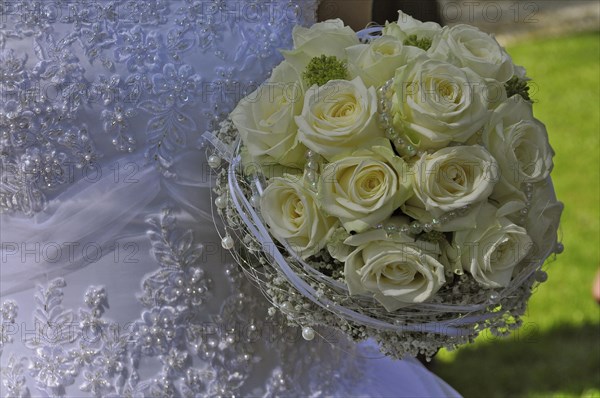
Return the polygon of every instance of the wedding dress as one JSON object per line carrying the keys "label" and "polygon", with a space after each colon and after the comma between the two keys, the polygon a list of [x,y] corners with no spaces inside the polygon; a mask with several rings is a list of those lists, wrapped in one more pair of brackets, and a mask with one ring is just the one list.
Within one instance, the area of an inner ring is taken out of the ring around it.
{"label": "wedding dress", "polygon": [[303,340],[299,328],[288,328],[282,318],[267,316],[269,303],[243,276],[223,247],[211,210],[211,178],[202,133],[215,127],[245,94],[252,92],[282,58],[276,49],[290,47],[292,26],[315,23],[316,0],[237,1],[155,0],[60,0],[52,1],[0,1],[0,165],[1,247],[0,282],[0,397],[53,396],[156,397],[251,396],[457,396],[456,392],[414,360],[394,361],[379,354],[374,343],[353,344],[325,329],[312,341]]}

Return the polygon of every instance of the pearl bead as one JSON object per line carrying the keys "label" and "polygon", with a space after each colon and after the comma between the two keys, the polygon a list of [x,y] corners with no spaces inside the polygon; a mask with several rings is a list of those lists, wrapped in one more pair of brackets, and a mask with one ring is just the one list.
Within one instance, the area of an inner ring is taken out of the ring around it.
{"label": "pearl bead", "polygon": [[546,272],[542,270],[538,270],[535,274],[535,280],[541,283],[546,282],[548,278],[548,276]]}
{"label": "pearl bead", "polygon": [[391,237],[392,235],[398,231],[398,228],[394,225],[391,224],[384,227],[386,234],[387,237]]}
{"label": "pearl bead", "polygon": [[223,248],[227,250],[231,250],[234,246],[234,241],[232,237],[230,236],[226,236],[222,239],[221,243]]}
{"label": "pearl bead", "polygon": [[560,242],[556,244],[555,251],[556,254],[560,254],[563,253],[564,249],[564,245]]}
{"label": "pearl bead", "polygon": [[260,205],[260,197],[257,195],[252,195],[250,199],[250,203],[254,208],[258,208]]}
{"label": "pearl bead", "polygon": [[302,336],[305,340],[310,341],[314,339],[315,335],[315,334],[314,330],[310,327],[304,327],[302,330]]}
{"label": "pearl bead", "polygon": [[227,205],[227,200],[225,196],[219,196],[215,201],[216,206],[221,209],[224,209]]}
{"label": "pearl bead", "polygon": [[318,169],[319,165],[317,161],[313,160],[309,160],[307,163],[307,168],[311,170],[315,170]]}
{"label": "pearl bead", "polygon": [[410,231],[411,233],[416,235],[421,233],[423,229],[419,222],[416,221],[410,224]]}
{"label": "pearl bead", "polygon": [[215,169],[219,167],[221,163],[221,158],[215,155],[211,155],[208,159],[208,163],[211,168]]}
{"label": "pearl bead", "polygon": [[488,293],[488,297],[491,302],[496,302],[500,297],[498,293],[494,291]]}

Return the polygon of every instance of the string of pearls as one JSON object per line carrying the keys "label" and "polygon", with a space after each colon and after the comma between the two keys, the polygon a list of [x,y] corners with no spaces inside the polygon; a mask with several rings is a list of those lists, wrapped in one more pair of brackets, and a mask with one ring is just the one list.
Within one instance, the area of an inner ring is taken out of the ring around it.
{"label": "string of pearls", "polygon": [[465,215],[471,208],[470,204],[444,214],[438,218],[434,218],[429,221],[422,223],[418,221],[413,221],[412,223],[399,226],[395,224],[385,224],[381,223],[376,225],[375,229],[384,229],[389,238],[394,234],[399,233],[417,235],[423,232],[428,233],[437,229],[441,226],[457,218]]}
{"label": "string of pearls", "polygon": [[387,137],[392,143],[401,156],[406,159],[412,158],[420,153],[417,150],[410,142],[405,135],[401,134],[394,128],[392,119],[389,113],[392,107],[392,100],[394,92],[392,89],[393,79],[390,79],[384,83],[384,85],[377,90],[378,98],[378,106],[379,122],[381,126],[385,131]]}
{"label": "string of pearls", "polygon": [[[208,156],[207,162],[210,167],[215,170],[220,168],[222,163],[221,157],[215,154]],[[227,191],[215,199],[215,203],[216,207],[222,210],[228,207],[228,201],[229,203]],[[228,250],[232,250],[235,246],[235,240],[227,233],[221,240],[221,244],[224,249]]]}
{"label": "string of pearls", "polygon": [[528,214],[532,204],[532,200],[534,188],[533,184],[529,183],[524,183],[522,186],[523,192],[525,193],[526,199],[525,206],[524,208],[520,210],[520,220],[523,225],[526,222]]}
{"label": "string of pearls", "polygon": [[307,161],[305,167],[304,172],[304,176],[309,187],[312,191],[316,192],[318,188],[318,184],[320,163],[320,155],[312,150],[307,150],[305,157]]}

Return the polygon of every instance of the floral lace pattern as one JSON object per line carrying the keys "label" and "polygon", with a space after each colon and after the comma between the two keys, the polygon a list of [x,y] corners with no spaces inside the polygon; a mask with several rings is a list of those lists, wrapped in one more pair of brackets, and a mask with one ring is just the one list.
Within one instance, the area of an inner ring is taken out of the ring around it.
{"label": "floral lace pattern", "polygon": [[[254,289],[233,263],[226,265],[216,277],[226,278],[229,291],[223,301],[217,299],[202,243],[196,242],[192,231],[179,228],[170,208],[149,219],[148,236],[152,243],[152,254],[159,262],[159,267],[144,279],[139,299],[145,307],[139,318],[125,327],[103,316],[109,304],[109,295],[104,286],[89,285],[83,296],[83,305],[76,311],[62,305],[66,279],[57,278],[37,287],[32,329],[23,343],[30,351],[30,357],[16,358],[12,356],[2,370],[4,387],[9,396],[29,396],[28,377],[38,390],[49,396],[67,396],[75,388],[92,396],[114,397],[129,396],[162,397],[233,396],[248,392],[245,385],[261,362],[261,351],[281,352],[279,364],[262,388],[252,391],[265,396],[277,396],[281,394],[305,395],[317,390],[326,395],[328,388],[339,388],[328,375],[338,374],[343,368],[354,372],[352,361],[342,364],[341,357],[348,359],[348,350],[333,349],[324,339],[318,339],[310,343],[299,339],[297,328],[288,328],[284,320],[266,317],[267,303]],[[8,300],[2,305],[2,344],[11,342],[10,334],[4,332],[16,320],[17,304]],[[149,378],[140,375],[149,362],[154,362],[160,370]],[[216,301],[220,304],[218,313],[212,313],[209,309]],[[305,380],[320,381],[318,386],[309,384]]]}
{"label": "floral lace pattern", "polygon": [[15,302],[11,300],[4,302],[0,310],[0,357],[2,354],[2,352],[5,345],[13,342],[13,339],[9,332],[9,328],[11,328],[14,324],[17,316],[18,308]]}
{"label": "floral lace pattern", "polygon": [[275,50],[290,46],[289,27],[312,21],[316,8],[316,1],[269,0],[245,1],[84,0],[50,2],[1,0],[0,5],[0,140],[0,210],[32,215],[44,209],[47,199],[81,177],[80,170],[95,166],[100,159],[145,148],[146,156],[166,177],[176,178],[173,165],[177,153],[194,146],[204,131],[212,127],[244,96],[265,78],[279,58]]}

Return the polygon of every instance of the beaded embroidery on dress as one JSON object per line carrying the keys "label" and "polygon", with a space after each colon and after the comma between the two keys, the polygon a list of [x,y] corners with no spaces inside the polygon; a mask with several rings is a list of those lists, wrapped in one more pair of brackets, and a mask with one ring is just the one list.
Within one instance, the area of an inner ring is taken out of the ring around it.
{"label": "beaded embroidery on dress", "polygon": [[315,21],[316,0],[205,1],[189,0],[103,0],[0,1],[0,197],[2,242],[0,272],[0,396],[198,397],[211,396],[396,396],[400,394],[422,396],[456,394],[453,390],[416,363],[381,358],[373,344],[354,345],[325,329],[312,341],[305,341],[297,328],[288,328],[284,319],[269,315],[268,303],[241,274],[222,247],[211,216],[211,186],[202,133],[216,126],[238,101],[257,87],[281,58],[276,49],[291,47],[291,28],[296,24],[308,25]]}

